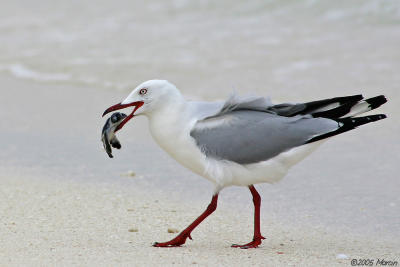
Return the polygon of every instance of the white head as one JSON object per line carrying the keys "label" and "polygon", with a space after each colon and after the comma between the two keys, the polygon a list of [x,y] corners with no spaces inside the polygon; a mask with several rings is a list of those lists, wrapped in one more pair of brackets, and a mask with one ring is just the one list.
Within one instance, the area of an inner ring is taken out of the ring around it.
{"label": "white head", "polygon": [[149,80],[137,86],[128,96],[125,100],[120,103],[110,107],[103,114],[103,116],[110,112],[121,109],[129,107],[135,107],[131,114],[125,118],[117,128],[116,131],[120,129],[134,116],[143,114],[146,115],[154,111],[165,107],[165,106],[177,101],[178,99],[183,98],[179,91],[174,85],[169,82],[165,80]]}

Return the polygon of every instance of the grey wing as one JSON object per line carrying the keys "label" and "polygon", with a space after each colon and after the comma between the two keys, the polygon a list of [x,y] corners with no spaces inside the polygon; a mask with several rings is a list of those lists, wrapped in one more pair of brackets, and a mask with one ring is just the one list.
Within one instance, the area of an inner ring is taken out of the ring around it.
{"label": "grey wing", "polygon": [[207,118],[196,123],[190,134],[194,138],[196,143],[206,155],[213,158],[227,160],[242,164],[249,164],[267,160],[293,148],[302,145],[315,136],[334,131],[339,128],[338,122],[329,119],[321,118],[313,118],[310,116],[303,116],[299,115],[291,117],[286,117],[271,113],[252,110],[239,110]]}

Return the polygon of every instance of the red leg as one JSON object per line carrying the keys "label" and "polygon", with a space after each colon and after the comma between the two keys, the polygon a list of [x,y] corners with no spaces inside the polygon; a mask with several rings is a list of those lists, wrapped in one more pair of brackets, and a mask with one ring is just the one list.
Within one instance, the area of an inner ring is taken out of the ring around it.
{"label": "red leg", "polygon": [[236,247],[244,249],[252,248],[256,248],[262,243],[262,239],[266,239],[261,235],[260,228],[260,212],[261,198],[260,196],[253,185],[252,185],[250,186],[249,187],[250,191],[253,197],[253,201],[255,210],[254,217],[254,232],[253,241],[243,245],[235,245],[237,244],[232,245],[232,247]]}
{"label": "red leg", "polygon": [[177,236],[173,239],[167,242],[161,243],[156,242],[152,245],[155,247],[175,247],[183,245],[186,241],[187,238],[192,239],[190,234],[203,220],[216,210],[217,206],[218,197],[218,193],[212,197],[212,200],[205,211],[191,224],[185,229]]}

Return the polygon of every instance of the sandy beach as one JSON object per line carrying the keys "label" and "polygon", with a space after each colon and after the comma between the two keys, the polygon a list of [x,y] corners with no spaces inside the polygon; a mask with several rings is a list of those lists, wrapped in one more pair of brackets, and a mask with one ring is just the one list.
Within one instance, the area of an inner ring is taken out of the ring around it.
{"label": "sandy beach", "polygon": [[[263,230],[267,239],[261,248],[253,250],[230,249],[230,244],[251,238],[252,223],[250,217],[242,217],[222,208],[206,221],[193,234],[193,241],[188,241],[184,247],[163,249],[151,247],[152,242],[168,240],[175,234],[168,233],[168,228],[182,229],[186,223],[202,211],[202,207],[168,201],[160,196],[152,197],[142,193],[127,191],[120,187],[109,184],[100,184],[63,182],[46,179],[1,173],[1,190],[2,200],[0,206],[2,214],[0,265],[5,266],[155,266],[334,266],[349,266],[351,258],[398,259],[399,254],[398,243],[383,242],[379,240],[352,236],[339,236],[319,230],[308,228],[296,229],[273,223],[264,223]],[[337,259],[337,254],[346,254],[350,259]]]}
{"label": "sandy beach", "polygon": [[[153,0],[149,1],[2,1],[0,15],[0,266],[306,266],[351,266],[352,260],[380,260],[400,262],[400,196],[399,192],[400,74],[400,5],[398,0],[282,1],[278,0],[220,1]],[[253,229],[253,205],[247,187],[228,187],[220,193],[217,211],[192,232],[193,240],[178,248],[154,248],[151,243],[170,240],[177,233],[168,233],[183,229],[207,207],[213,191],[211,184],[178,164],[156,145],[149,132],[146,117],[135,117],[117,134],[123,149],[113,152],[114,159],[108,158],[100,141],[101,130],[106,119],[100,116],[106,108],[123,100],[137,84],[150,79],[166,79],[175,84],[188,99],[204,101],[225,100],[232,93],[271,97],[273,103],[297,103],[341,96],[362,94],[367,98],[383,94],[390,100],[375,113],[386,113],[388,118],[332,138],[302,162],[292,168],[286,177],[277,184],[255,185],[262,198],[261,215],[261,232],[267,238],[258,249],[247,250],[233,249],[231,243],[249,243]]]}
{"label": "sandy beach", "polygon": [[[264,196],[262,231],[267,238],[259,249],[251,250],[232,249],[230,244],[250,241],[252,230],[252,210],[249,199],[237,195],[237,202],[244,198],[248,205],[238,209],[233,207],[241,204],[231,200],[236,191],[229,190],[222,197],[217,211],[192,233],[194,241],[189,241],[182,248],[152,248],[152,242],[170,240],[174,234],[167,232],[169,228],[180,230],[201,213],[208,203],[210,190],[200,190],[203,196],[199,198],[185,198],[187,194],[179,192],[185,190],[196,195],[196,187],[192,190],[185,184],[162,189],[163,178],[141,177],[139,173],[132,177],[122,175],[129,162],[116,160],[108,165],[109,160],[100,148],[97,131],[91,138],[93,129],[100,129],[91,118],[97,111],[97,104],[83,105],[92,97],[90,88],[85,91],[60,85],[48,86],[3,76],[0,81],[9,88],[19,88],[8,93],[9,99],[19,99],[21,105],[17,107],[8,101],[2,101],[2,121],[6,121],[17,109],[30,116],[14,118],[3,132],[9,142],[1,154],[0,176],[2,200],[0,204],[1,220],[0,265],[5,266],[156,266],[185,266],[189,265],[210,266],[324,266],[349,266],[351,259],[375,259],[398,260],[399,251],[399,239],[382,236],[353,234],[352,228],[345,230],[321,224],[314,224],[294,219],[292,223],[269,208],[271,200],[268,196]],[[60,99],[67,103],[75,97],[78,91],[81,97],[71,105],[77,108],[58,107],[39,95],[46,95],[55,100]],[[93,101],[108,102],[109,93],[101,91]],[[146,143],[146,130],[136,131],[136,136],[143,137]],[[21,137],[33,146],[24,147]],[[141,128],[146,121],[138,121],[135,126]],[[127,147],[135,146],[135,142],[125,142]],[[293,218],[298,215],[289,211],[288,215]],[[78,129],[82,130],[81,136],[75,136]],[[337,259],[342,253],[346,259]],[[54,126],[43,129],[44,124]],[[34,113],[39,108],[42,114]],[[179,177],[181,170],[174,173]],[[176,163],[166,162],[174,167]],[[35,95],[33,102],[31,95]]]}

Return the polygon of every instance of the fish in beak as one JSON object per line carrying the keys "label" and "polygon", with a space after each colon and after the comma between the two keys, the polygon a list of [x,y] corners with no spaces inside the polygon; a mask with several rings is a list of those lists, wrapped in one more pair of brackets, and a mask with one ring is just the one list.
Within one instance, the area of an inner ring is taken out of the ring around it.
{"label": "fish in beak", "polygon": [[117,112],[116,112],[112,114],[112,116],[107,119],[104,126],[102,130],[101,139],[103,143],[104,148],[110,158],[113,158],[111,145],[113,148],[120,149],[121,145],[115,134],[115,130],[122,121],[128,116],[123,113]]}
{"label": "fish in beak", "polygon": [[144,102],[142,101],[137,101],[132,103],[124,104],[120,103],[112,106],[105,110],[102,116],[104,116],[110,112],[122,109],[129,107],[134,107],[134,108],[130,115],[129,115],[119,124],[115,130],[115,132],[121,129],[130,119],[134,117],[134,114],[138,108],[139,109],[142,105],[143,107]]}

